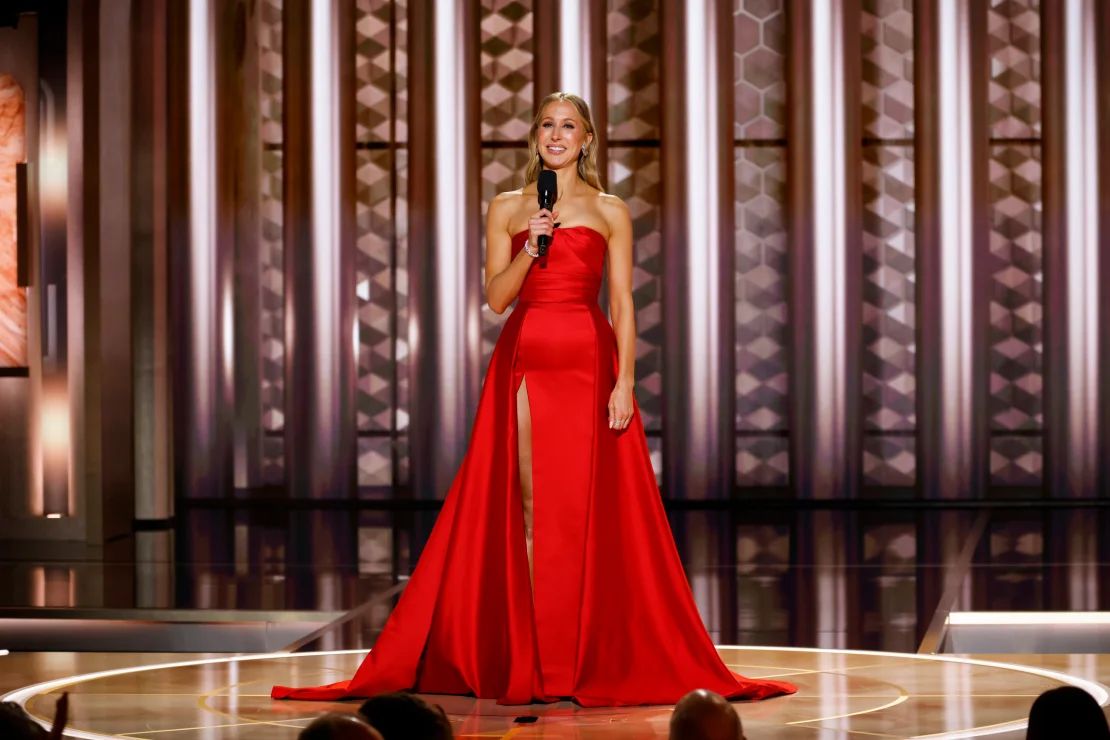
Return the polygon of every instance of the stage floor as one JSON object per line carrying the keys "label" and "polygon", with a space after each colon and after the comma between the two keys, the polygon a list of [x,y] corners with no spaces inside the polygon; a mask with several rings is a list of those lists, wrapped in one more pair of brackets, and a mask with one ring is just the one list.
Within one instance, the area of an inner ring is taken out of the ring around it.
{"label": "stage floor", "polygon": [[[804,649],[722,647],[718,649],[731,668],[751,677],[782,677],[799,685],[799,694],[758,703],[736,703],[750,738],[889,738],[1024,737],[1024,719],[1034,698],[1043,691],[1070,682],[1106,696],[1101,683],[1110,677],[1110,655],[939,656]],[[324,710],[355,711],[359,703],[272,702],[267,693],[271,684],[321,684],[348,677],[362,658],[362,651],[236,657],[169,654],[107,654],[31,653],[0,656],[1,691],[36,684],[7,698],[22,701],[35,717],[49,718],[60,691],[71,693],[71,719],[66,736],[85,738],[126,737],[156,740],[294,738],[313,716]],[[458,738],[665,738],[671,708],[661,706],[613,709],[587,709],[568,703],[503,708],[492,701],[446,696],[428,696],[447,710]],[[534,724],[513,723],[520,716],[538,716]]]}

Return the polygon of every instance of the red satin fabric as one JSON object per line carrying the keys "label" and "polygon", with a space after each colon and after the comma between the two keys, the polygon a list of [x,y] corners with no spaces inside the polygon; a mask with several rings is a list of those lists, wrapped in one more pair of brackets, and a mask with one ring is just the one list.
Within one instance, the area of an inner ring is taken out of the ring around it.
{"label": "red satin fabric", "polygon": [[[586,227],[561,227],[555,232],[545,267],[534,263],[496,345],[483,387],[469,447],[418,564],[376,644],[351,680],[316,688],[274,687],[273,698],[329,700],[410,689],[426,693],[469,694],[511,705],[571,698],[585,707],[672,703],[694,688],[708,688],[730,698],[758,699],[796,691],[786,682],[749,680],[732,673],[720,659],[699,617],[661,502],[638,409],[626,431],[609,430],[607,408],[617,369],[617,349],[614,331],[596,304],[607,243],[599,233]],[[515,397],[522,378],[527,378],[533,437],[534,594],[530,586],[518,468]],[[524,232],[512,240],[513,256],[523,247]]]}

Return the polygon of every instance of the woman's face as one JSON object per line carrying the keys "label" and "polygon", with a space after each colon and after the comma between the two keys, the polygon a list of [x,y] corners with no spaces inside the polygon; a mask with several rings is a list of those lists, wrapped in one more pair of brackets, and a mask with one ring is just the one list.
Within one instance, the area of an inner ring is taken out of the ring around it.
{"label": "woman's face", "polygon": [[574,165],[583,146],[589,146],[592,136],[588,134],[575,106],[567,101],[554,101],[544,108],[537,134],[538,151],[549,169],[558,169],[569,164]]}

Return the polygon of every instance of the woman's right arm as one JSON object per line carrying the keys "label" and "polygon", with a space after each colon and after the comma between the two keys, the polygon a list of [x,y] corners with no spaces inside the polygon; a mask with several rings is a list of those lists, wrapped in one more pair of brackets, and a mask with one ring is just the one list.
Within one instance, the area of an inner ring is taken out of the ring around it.
{"label": "woman's right arm", "polygon": [[522,249],[517,255],[515,259],[511,258],[511,237],[508,231],[508,221],[512,204],[512,195],[504,193],[496,196],[490,204],[487,215],[486,238],[485,292],[488,305],[497,314],[502,314],[517,296],[534,259]]}

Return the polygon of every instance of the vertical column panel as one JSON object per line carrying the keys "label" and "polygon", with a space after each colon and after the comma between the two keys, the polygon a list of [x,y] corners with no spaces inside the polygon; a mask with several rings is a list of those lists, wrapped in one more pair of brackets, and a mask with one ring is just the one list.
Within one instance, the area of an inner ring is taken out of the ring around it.
{"label": "vertical column panel", "polygon": [[917,205],[917,308],[923,319],[917,326],[917,352],[918,486],[925,496],[947,498],[975,496],[981,492],[986,438],[984,399],[986,388],[975,381],[985,377],[983,297],[987,286],[984,280],[985,203],[985,67],[978,60],[985,19],[984,6],[948,0],[920,0],[915,7],[916,108],[915,175]]}
{"label": "vertical column panel", "polygon": [[990,318],[989,322],[990,368],[990,481],[995,486],[1040,486],[1043,480],[1044,430],[1043,398],[1044,386],[1044,251],[1042,245],[1041,86],[1041,21],[1038,0],[991,1],[986,16],[991,71],[989,88],[991,226],[990,247]]}
{"label": "vertical column panel", "polygon": [[167,7],[141,3],[135,6],[135,21],[131,29],[133,148],[130,178],[132,217],[131,321],[133,336],[135,475],[135,519],[167,519],[173,512],[171,433],[170,345],[167,309],[169,304],[167,211],[167,118],[168,78]]}
{"label": "vertical column panel", "polygon": [[189,48],[188,53],[188,198],[187,293],[178,325],[184,327],[185,376],[182,380],[182,402],[175,411],[182,443],[179,470],[182,495],[188,498],[223,498],[231,492],[231,423],[234,338],[232,334],[233,300],[233,279],[229,257],[221,248],[218,227],[218,122],[216,116],[219,86],[216,64],[216,7],[208,0],[196,0],[188,5]]}
{"label": "vertical column panel", "polygon": [[860,214],[858,100],[858,5],[850,0],[818,0],[812,4],[790,5],[791,67],[789,82],[791,95],[789,192],[791,200],[791,236],[794,246],[791,266],[792,292],[791,310],[793,330],[791,476],[798,497],[835,498],[856,496],[859,480],[859,421],[858,417],[860,304],[859,257]]}
{"label": "vertical column panel", "polygon": [[286,395],[285,451],[288,487],[292,498],[350,498],[355,484],[355,349],[358,338],[355,312],[354,133],[354,4],[349,0],[310,3],[309,8],[286,7],[284,72],[286,83],[284,158],[285,211]]}
{"label": "vertical column panel", "polygon": [[285,415],[284,392],[285,342],[284,321],[283,172],[283,93],[283,28],[282,24],[283,0],[261,0],[257,6],[257,27],[259,78],[259,137],[262,150],[260,154],[258,260],[260,300],[259,332],[260,370],[260,422],[263,433],[261,471],[261,483],[279,486],[284,480],[284,437]]}
{"label": "vertical column panel", "polygon": [[412,363],[412,447],[413,487],[416,497],[432,498],[444,495],[462,460],[470,415],[479,385],[480,287],[478,252],[481,226],[478,211],[477,180],[480,156],[473,144],[480,128],[479,111],[472,91],[478,77],[478,49],[472,44],[479,31],[479,7],[465,0],[438,3],[411,2],[409,47],[434,50],[432,67],[412,66],[410,110],[411,139],[409,232],[412,244],[409,251],[411,291],[409,328]]}
{"label": "vertical column panel", "polygon": [[404,42],[407,4],[390,0],[358,0],[356,7],[356,139],[357,219],[356,288],[358,308],[358,481],[360,486],[389,486],[402,483],[407,454],[402,429],[408,411],[401,398],[408,341],[403,329],[407,324],[407,226],[405,191],[407,180],[407,155],[403,148],[404,112],[400,90],[404,88],[407,63]]}
{"label": "vertical column panel", "polygon": [[579,95],[592,104],[591,89],[593,64],[592,53],[593,48],[592,35],[602,30],[593,28],[591,24],[591,6],[594,0],[559,0],[559,89]]}
{"label": "vertical column panel", "polygon": [[[1101,286],[1110,285],[1110,129],[1104,126],[1099,129],[1099,152],[1097,160],[1099,169],[1099,276]],[[1099,373],[1103,380],[1099,386],[1099,447],[1105,450],[1110,443],[1110,384],[1106,379],[1110,378],[1110,301],[1103,299],[1099,304]],[[1110,120],[1110,47],[1109,43],[1096,44],[1097,88],[1101,93],[1097,102],[1099,120]],[[1097,6],[1095,25],[1096,38],[1110,38],[1110,6],[1100,2]],[[1100,455],[1098,465],[1098,493],[1104,496],[1110,491],[1110,455]],[[1110,574],[1104,573],[1101,580],[1103,609],[1110,601]],[[1103,538],[1099,557],[1105,558],[1110,551],[1110,538]],[[1104,511],[1100,518],[1105,532],[1110,515]]]}
{"label": "vertical column panel", "polygon": [[665,245],[666,274],[673,277],[666,290],[678,300],[668,305],[667,361],[669,382],[665,387],[668,414],[666,430],[667,447],[673,454],[667,478],[671,495],[686,498],[725,498],[733,493],[734,395],[724,389],[733,377],[732,311],[733,301],[733,261],[732,182],[732,63],[731,27],[720,3],[699,0],[685,4],[681,27],[684,35],[679,75],[670,79],[684,92],[682,138],[667,136],[666,146],[681,144],[684,175],[679,178],[685,187],[681,238]]}
{"label": "vertical column panel", "polygon": [[765,3],[738,3],[733,14],[734,104],[734,297],[735,429],[736,435],[735,476],[739,486],[786,486],[789,480],[789,426],[788,240],[786,230],[786,52],[787,38],[785,1]]}
{"label": "vertical column panel", "polygon": [[1051,496],[1084,497],[1096,495],[1100,452],[1098,439],[1100,314],[1099,264],[1100,260],[1100,168],[1098,59],[1095,34],[1099,24],[1098,3],[1081,0],[1073,2],[1046,2],[1043,10],[1045,54],[1045,168],[1044,197],[1046,348],[1047,477]]}
{"label": "vertical column panel", "polygon": [[863,197],[862,288],[863,312],[862,363],[863,485],[867,487],[913,486],[916,476],[916,445],[915,298],[916,260],[914,238],[915,195],[914,184],[914,117],[913,0],[900,0],[894,3],[863,2],[861,17],[863,165],[862,169]]}
{"label": "vertical column panel", "polygon": [[[549,61],[538,56],[539,52],[553,50],[556,39],[552,37],[559,24],[537,7],[535,14],[531,2],[505,2],[501,0],[481,0],[480,23],[480,106],[482,151],[481,156],[481,210],[483,221],[490,200],[498,193],[523,187],[523,171],[527,164],[527,137],[534,115],[534,106],[555,88],[537,90],[532,78],[547,67]],[[512,310],[496,315],[483,300],[481,306],[481,367],[487,367],[498,336]],[[485,284],[485,240],[483,235],[481,253],[481,285]],[[545,40],[542,45],[533,28],[542,22],[549,24],[542,29]]]}

